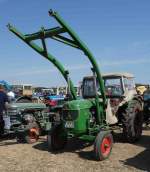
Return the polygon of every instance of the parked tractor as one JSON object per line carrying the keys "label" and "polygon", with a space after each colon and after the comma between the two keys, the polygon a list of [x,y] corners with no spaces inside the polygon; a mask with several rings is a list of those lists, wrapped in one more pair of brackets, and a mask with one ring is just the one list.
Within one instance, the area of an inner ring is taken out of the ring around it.
{"label": "parked tractor", "polygon": [[38,140],[40,134],[46,134],[46,131],[50,130],[51,126],[51,124],[49,120],[49,113],[47,108],[45,104],[41,103],[12,103],[9,106],[8,110],[7,108],[6,120],[4,117],[5,123],[5,133],[11,134],[10,133],[16,134],[18,143],[19,142],[34,143]]}
{"label": "parked tractor", "polygon": [[141,96],[137,94],[135,86],[134,77],[132,74],[126,73],[109,73],[111,74],[107,74],[103,75],[104,82],[105,86],[105,90],[109,105],[108,106],[106,119],[109,125],[114,125],[114,124],[122,127],[123,128],[123,132],[125,139],[129,142],[134,142],[139,139],[142,133],[143,116],[142,112],[143,108],[143,100]]}
{"label": "parked tractor", "polygon": [[59,111],[62,107],[63,102],[65,101],[63,97],[59,96],[50,96],[48,99],[44,98],[43,104],[41,100],[39,103],[37,99],[36,101],[34,96],[33,98],[26,96],[22,96],[15,101],[9,104],[6,114],[4,115],[5,127],[5,134],[12,134],[10,133],[16,134],[17,140],[18,142],[35,143],[38,139],[40,135],[46,135],[47,133],[51,128],[52,123],[54,120],[56,121],[58,115],[57,115]]}
{"label": "parked tractor", "polygon": [[60,106],[61,107],[63,103],[65,98],[63,97],[65,96],[57,95],[45,95],[47,96],[40,97],[40,100],[44,102],[42,103],[45,103],[48,108],[49,106],[49,110],[52,111],[54,107],[55,109],[56,105],[58,108]]}
{"label": "parked tractor", "polygon": [[[95,58],[88,48],[80,39],[72,29],[66,23],[59,15],[57,12],[50,10],[49,15],[55,19],[59,24],[60,26],[55,28],[47,29],[42,28],[39,32],[33,34],[23,35],[13,27],[9,25],[9,30],[11,31],[24,41],[31,47],[45,57],[51,61],[52,60],[55,66],[58,66],[58,68],[63,75],[67,82],[70,92],[70,96],[73,99],[68,99],[63,105],[59,112],[60,120],[56,122],[54,120],[54,124],[48,134],[48,148],[53,151],[62,149],[66,144],[68,139],[74,138],[78,138],[85,141],[90,141],[94,142],[94,150],[95,156],[97,160],[103,160],[109,157],[112,149],[113,141],[113,137],[111,131],[113,124],[118,126],[120,121],[116,113],[112,113],[115,108],[110,105],[113,99],[107,98],[106,90],[105,89],[106,83],[100,72],[100,70]],[[80,50],[84,53],[90,62],[92,66],[91,70],[93,75],[89,77],[83,77],[82,88],[82,99],[77,99],[76,95],[73,90],[72,83],[66,72],[58,65],[58,61],[54,60],[53,56],[48,53],[45,42],[45,38],[50,38]],[[124,113],[122,120],[125,123],[120,123],[123,127],[124,134],[128,140],[132,142],[139,138],[141,134],[141,125],[142,113],[141,115],[142,105],[141,100],[138,96],[134,96],[129,102],[128,95],[125,99],[123,91],[119,98],[120,102],[122,101],[122,107],[120,103],[120,108],[118,108],[118,114]],[[32,41],[37,39],[41,39],[43,47],[41,48]],[[119,90],[118,85],[115,85],[115,91]],[[107,89],[111,92],[114,85]],[[125,85],[121,85],[125,91]],[[121,80],[125,77],[120,76]],[[136,125],[128,125],[132,123]],[[120,84],[123,84],[122,80]],[[127,129],[127,125],[129,126]],[[140,128],[136,126],[140,126]]]}

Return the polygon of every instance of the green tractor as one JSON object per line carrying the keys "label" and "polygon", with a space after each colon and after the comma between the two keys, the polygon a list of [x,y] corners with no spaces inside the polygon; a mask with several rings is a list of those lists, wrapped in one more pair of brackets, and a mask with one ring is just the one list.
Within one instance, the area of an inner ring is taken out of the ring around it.
{"label": "green tractor", "polygon": [[[60,25],[60,26],[55,28],[47,29],[42,28],[39,32],[32,34],[24,35],[18,31],[12,26],[8,25],[10,31],[11,31],[20,38],[28,44],[29,46],[49,60],[58,68],[66,80],[71,94],[70,95],[71,99],[65,103],[62,107],[61,111],[59,111],[60,117],[60,121],[55,123],[52,127],[48,134],[48,146],[50,150],[58,150],[63,148],[66,144],[68,139],[71,138],[76,137],[83,140],[88,141],[94,141],[94,149],[95,155],[97,160],[103,160],[107,158],[110,154],[112,149],[113,141],[113,137],[109,128],[106,121],[106,114],[107,102],[105,94],[104,83],[98,66],[92,54],[89,50],[73,31],[62,19],[57,13],[50,10],[49,15],[55,18]],[[93,87],[93,92],[88,91],[88,95],[84,94],[84,89],[83,92],[82,99],[77,99],[76,95],[73,89],[73,84],[68,76],[68,72],[62,69],[62,65],[60,63],[58,66],[58,61],[49,53],[47,51],[45,40],[46,38],[50,38],[83,51],[88,58],[92,64],[92,69],[94,81],[95,81]],[[37,45],[32,41],[37,39],[41,39],[42,43],[42,48]],[[97,81],[99,85],[99,91],[101,94],[100,98],[96,86]],[[65,37],[64,33],[68,33],[70,35]]]}
{"label": "green tractor", "polygon": [[[48,53],[45,42],[45,38],[50,38],[65,44],[83,51],[91,63],[93,67],[91,69],[93,74],[92,76],[84,77],[82,83],[82,98],[78,100],[73,90],[73,85],[65,70],[61,70],[62,68],[58,68],[63,75],[67,82],[70,90],[70,99],[64,103],[59,112],[60,117],[60,121],[54,121],[54,124],[49,132],[47,137],[48,145],[49,150],[59,150],[63,148],[66,144],[68,139],[74,138],[78,138],[85,141],[94,141],[94,148],[95,156],[97,160],[103,160],[107,158],[110,154],[112,149],[113,141],[111,130],[114,129],[114,126],[123,127],[123,132],[128,140],[129,141],[133,142],[139,138],[141,134],[142,118],[142,100],[135,94],[129,97],[130,96],[125,96],[125,92],[117,97],[120,104],[116,107],[111,107],[110,97],[106,93],[106,82],[105,78],[101,74],[97,63],[94,57],[90,51],[84,43],[80,39],[71,28],[67,25],[59,15],[59,14],[51,10],[50,9],[49,15],[53,17],[60,25],[60,27],[50,29],[46,29],[42,28],[39,32],[32,34],[28,35],[24,35],[17,31],[14,27],[10,26],[9,27],[10,30],[24,41],[31,47],[48,59],[52,57],[52,60],[55,66],[57,64],[55,60],[53,60],[53,56]],[[38,47],[32,40],[41,39],[42,41],[43,48]],[[116,92],[119,90],[118,85],[112,85],[107,91],[113,90]],[[120,76],[121,86],[123,86],[123,92],[125,88],[125,84],[123,82],[125,78],[124,76]],[[115,99],[111,99],[112,103]],[[111,113],[116,109],[115,113]],[[68,36],[64,35],[66,32]],[[120,118],[122,119],[120,123]],[[128,128],[125,126],[129,126]],[[132,124],[134,125],[127,125]]]}

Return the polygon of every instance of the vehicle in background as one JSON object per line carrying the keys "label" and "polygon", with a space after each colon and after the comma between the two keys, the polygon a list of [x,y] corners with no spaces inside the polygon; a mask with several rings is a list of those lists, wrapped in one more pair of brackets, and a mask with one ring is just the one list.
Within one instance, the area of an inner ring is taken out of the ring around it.
{"label": "vehicle in background", "polygon": [[33,94],[33,88],[31,84],[24,84],[20,85],[13,85],[13,91],[15,92],[16,96],[16,98],[20,97],[25,96],[31,97]]}
{"label": "vehicle in background", "polygon": [[50,106],[50,108],[54,106],[57,106],[61,104],[61,102],[64,102],[64,97],[60,95],[50,95],[48,96],[47,96],[43,99],[45,99],[44,102],[47,106]]}
{"label": "vehicle in background", "polygon": [[5,124],[5,133],[9,134],[12,133],[16,134],[17,140],[18,142],[22,142],[33,143],[37,141],[39,136],[39,135],[44,134],[50,129],[51,124],[49,121],[49,113],[47,108],[45,104],[43,103],[19,103],[13,102],[15,103],[11,103],[4,118]]}
{"label": "vehicle in background", "polygon": [[[105,93],[107,98],[108,106],[107,104],[106,115],[106,120],[110,127],[111,126],[115,126],[122,127],[123,129],[123,134],[126,141],[130,142],[134,142],[139,139],[142,133],[143,116],[142,112],[143,108],[143,105],[142,96],[138,95],[135,88],[134,76],[132,74],[126,73],[109,73],[107,74],[103,74],[104,85],[105,87]],[[88,77],[84,77],[82,86],[83,92],[84,97],[88,97],[89,98],[93,96],[95,91],[94,88],[94,77],[92,76],[86,76]],[[96,82],[96,88],[98,91],[99,98],[101,95],[99,91],[100,87],[97,81]]]}
{"label": "vehicle in background", "polygon": [[[41,89],[41,93],[44,95],[60,95],[65,97],[67,95],[68,91],[68,86],[58,86],[60,87],[55,87],[45,88]],[[79,95],[79,88],[80,87],[76,86],[74,88],[76,92],[77,95]]]}
{"label": "vehicle in background", "polygon": [[136,89],[138,94],[143,95],[144,92],[149,89],[149,85],[147,84],[136,84]]}
{"label": "vehicle in background", "polygon": [[145,91],[143,95],[144,105],[143,111],[144,115],[144,121],[146,124],[147,126],[150,122],[150,89],[149,89]]}
{"label": "vehicle in background", "polygon": [[25,96],[32,96],[33,92],[33,90],[32,85],[26,84],[25,83],[22,87],[22,95]]}

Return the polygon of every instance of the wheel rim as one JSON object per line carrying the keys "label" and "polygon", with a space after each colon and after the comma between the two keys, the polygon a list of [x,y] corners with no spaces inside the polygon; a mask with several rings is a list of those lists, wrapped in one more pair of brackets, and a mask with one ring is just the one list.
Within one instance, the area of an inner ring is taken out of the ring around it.
{"label": "wheel rim", "polygon": [[29,132],[29,137],[31,142],[36,142],[38,139],[38,135],[39,137],[38,132],[39,134],[39,129],[37,128],[31,128]]}
{"label": "wheel rim", "polygon": [[111,150],[111,148],[112,142],[110,137],[105,137],[103,140],[101,145],[100,148],[103,155],[104,156],[108,156]]}

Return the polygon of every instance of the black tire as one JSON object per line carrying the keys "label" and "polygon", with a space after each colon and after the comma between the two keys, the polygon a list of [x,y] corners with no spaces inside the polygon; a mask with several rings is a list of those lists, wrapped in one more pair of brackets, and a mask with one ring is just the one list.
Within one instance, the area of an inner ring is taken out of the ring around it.
{"label": "black tire", "polygon": [[26,143],[31,144],[32,144],[38,141],[40,133],[40,129],[39,125],[35,122],[33,123],[29,123],[26,128],[27,128],[27,131],[24,138]]}
{"label": "black tire", "polygon": [[96,160],[101,161],[108,158],[111,153],[112,148],[113,144],[113,137],[111,133],[109,132],[111,131],[100,131],[95,140],[94,147],[94,152]]}
{"label": "black tire", "polygon": [[67,143],[67,134],[65,130],[61,124],[53,126],[53,129],[52,127],[51,131],[48,132],[47,140],[48,146],[48,150],[51,151],[57,151],[63,149]]}
{"label": "black tire", "polygon": [[128,103],[128,105],[122,114],[123,133],[125,138],[127,142],[132,143],[133,143],[140,139],[141,135],[142,135],[142,131],[143,117],[142,106],[138,100],[132,100],[132,101]]}
{"label": "black tire", "polygon": [[24,135],[20,134],[18,134],[17,133],[16,138],[17,143],[25,143],[25,139]]}

